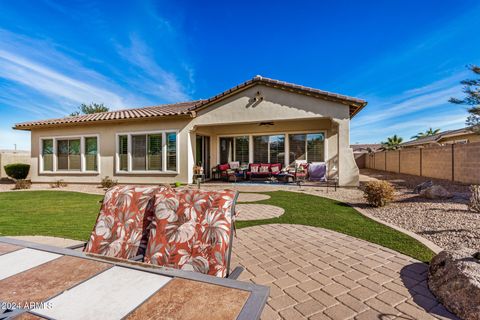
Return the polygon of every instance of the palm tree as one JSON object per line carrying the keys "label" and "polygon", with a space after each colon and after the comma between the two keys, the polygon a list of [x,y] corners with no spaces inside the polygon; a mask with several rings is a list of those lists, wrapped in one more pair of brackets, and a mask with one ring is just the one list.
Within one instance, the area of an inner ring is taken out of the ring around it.
{"label": "palm tree", "polygon": [[440,131],[440,129],[436,129],[434,130],[431,128],[430,127],[427,131],[423,132],[421,132],[417,134],[416,135],[411,137],[411,139],[418,139],[430,136],[432,136],[439,133]]}
{"label": "palm tree", "polygon": [[381,143],[384,149],[389,150],[395,150],[399,148],[400,148],[400,144],[402,143],[403,139],[403,138],[398,136],[395,134],[394,136],[390,137],[387,138],[387,141]]}

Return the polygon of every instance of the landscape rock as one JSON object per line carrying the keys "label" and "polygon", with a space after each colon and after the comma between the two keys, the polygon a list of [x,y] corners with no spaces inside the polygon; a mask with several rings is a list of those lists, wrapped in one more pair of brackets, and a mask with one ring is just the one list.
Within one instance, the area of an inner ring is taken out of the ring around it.
{"label": "landscape rock", "polygon": [[429,199],[442,199],[451,198],[452,194],[449,192],[443,187],[439,185],[434,185],[430,187],[422,190],[421,192],[420,190],[420,196]]}
{"label": "landscape rock", "polygon": [[420,194],[421,191],[425,189],[429,188],[433,186],[433,182],[431,180],[422,183],[418,185],[414,188],[414,193]]}
{"label": "landscape rock", "polygon": [[466,320],[480,320],[480,260],[474,258],[478,251],[464,248],[462,249],[443,251],[433,258],[430,264],[429,270],[428,285],[432,292],[444,306],[459,317]]}

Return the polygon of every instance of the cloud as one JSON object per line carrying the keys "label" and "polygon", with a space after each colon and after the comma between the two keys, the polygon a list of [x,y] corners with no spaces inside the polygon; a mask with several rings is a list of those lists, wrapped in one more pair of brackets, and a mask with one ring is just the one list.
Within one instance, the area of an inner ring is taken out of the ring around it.
{"label": "cloud", "polygon": [[[130,42],[128,46],[124,46],[116,44],[120,56],[131,64],[137,67],[139,72],[137,76],[141,78],[141,81],[135,81],[136,88],[150,95],[160,96],[170,102],[175,102],[192,100],[186,89],[173,73],[167,71],[157,63],[152,51],[145,42],[133,33],[130,37]],[[185,69],[188,74],[189,78],[193,79],[193,69]]]}
{"label": "cloud", "polygon": [[466,77],[466,72],[461,72],[456,74],[421,87],[410,89],[395,97],[380,98],[375,101],[371,108],[366,108],[364,115],[360,114],[358,118],[354,119],[352,125],[357,128],[368,127],[381,121],[385,121],[397,119],[401,116],[412,115],[417,112],[442,106],[448,103],[449,98],[461,94],[461,87],[458,82]]}

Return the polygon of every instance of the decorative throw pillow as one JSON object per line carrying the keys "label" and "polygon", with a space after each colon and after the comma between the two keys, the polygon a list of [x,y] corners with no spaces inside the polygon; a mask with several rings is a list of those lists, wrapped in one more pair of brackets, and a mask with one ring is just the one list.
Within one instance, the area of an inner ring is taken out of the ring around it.
{"label": "decorative throw pillow", "polygon": [[274,173],[279,172],[281,167],[281,165],[279,164],[273,164],[275,165],[271,165],[271,172]]}
{"label": "decorative throw pillow", "polygon": [[229,259],[228,254],[230,247],[230,240],[232,236],[232,209],[236,195],[236,191],[224,190],[219,192],[190,189],[171,190],[167,189],[155,195],[155,216],[151,229],[144,261],[148,263],[207,274],[220,277],[226,276]]}
{"label": "decorative throw pillow", "polygon": [[262,173],[269,172],[270,168],[270,165],[266,164],[262,164],[260,167],[259,171]]}
{"label": "decorative throw pillow", "polygon": [[239,169],[240,165],[241,164],[237,161],[238,162],[229,162],[230,169]]}
{"label": "decorative throw pillow", "polygon": [[260,165],[256,165],[252,164],[250,167],[250,171],[253,173],[258,173],[259,171]]}

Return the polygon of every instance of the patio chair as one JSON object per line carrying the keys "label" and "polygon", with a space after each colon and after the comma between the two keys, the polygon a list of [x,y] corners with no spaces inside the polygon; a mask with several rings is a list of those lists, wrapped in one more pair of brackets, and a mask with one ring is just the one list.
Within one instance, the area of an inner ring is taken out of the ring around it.
{"label": "patio chair", "polygon": [[233,240],[235,203],[239,192],[229,190],[217,191],[209,191],[194,189],[165,189],[155,194],[155,214],[150,231],[144,261],[150,264],[197,272],[214,276],[236,279],[244,269],[239,267],[230,272],[231,255]]}
{"label": "patio chair", "polygon": [[165,187],[121,186],[116,186],[107,190],[100,211],[88,242],[84,245],[80,245],[69,247],[70,249],[74,249],[84,246],[84,252],[102,255],[117,258],[134,260],[138,261],[142,259],[146,247],[148,234],[148,228],[152,221],[154,213],[153,200],[156,193],[167,188]]}

